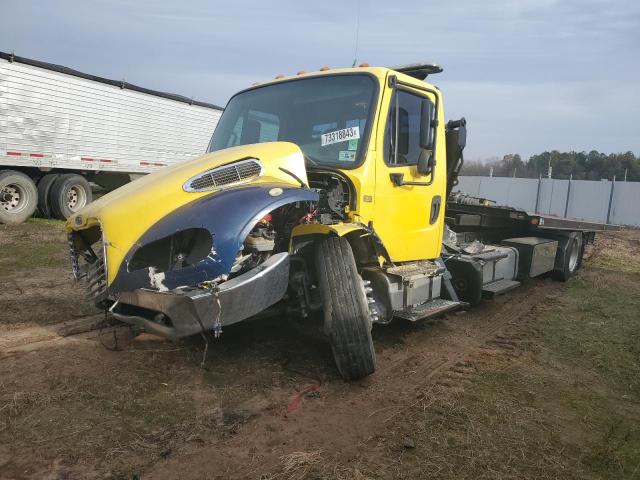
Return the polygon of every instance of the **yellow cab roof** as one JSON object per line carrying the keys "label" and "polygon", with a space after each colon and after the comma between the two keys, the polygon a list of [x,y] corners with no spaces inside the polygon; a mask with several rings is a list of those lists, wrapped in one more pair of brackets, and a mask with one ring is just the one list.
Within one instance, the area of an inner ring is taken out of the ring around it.
{"label": "yellow cab roof", "polygon": [[270,80],[255,83],[250,87],[240,91],[243,91],[283,82],[305,78],[326,76],[338,74],[361,73],[367,73],[372,75],[379,79],[380,83],[384,84],[389,74],[397,75],[398,80],[420,87],[425,85],[437,89],[437,87],[424,81],[414,77],[387,67],[353,67],[331,68],[323,67],[323,70],[303,72],[287,76],[283,75],[279,75],[275,78]]}

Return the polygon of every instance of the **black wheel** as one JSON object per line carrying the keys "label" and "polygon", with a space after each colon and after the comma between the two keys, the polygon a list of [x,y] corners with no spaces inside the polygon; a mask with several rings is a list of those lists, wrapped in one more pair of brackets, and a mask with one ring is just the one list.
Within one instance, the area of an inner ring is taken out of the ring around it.
{"label": "black wheel", "polygon": [[34,212],[37,206],[38,200],[38,194],[36,186],[32,179],[29,176],[17,171],[8,170],[0,172],[0,223],[9,224],[18,224],[27,220]]}
{"label": "black wheel", "polygon": [[60,175],[58,174],[47,174],[40,179],[37,185],[38,197],[38,210],[40,215],[44,218],[51,218],[52,215],[50,203],[50,193],[53,183],[57,180]]}
{"label": "black wheel", "polygon": [[568,281],[579,269],[581,265],[584,249],[582,233],[580,232],[573,232],[566,238],[566,249],[561,260],[560,268],[553,271],[553,278],[562,282]]}
{"label": "black wheel", "polygon": [[353,253],[349,244],[344,238],[328,237],[316,243],[315,262],[319,286],[322,293],[325,327],[325,331],[328,335],[338,370],[345,380],[354,380],[362,378],[374,372],[376,367],[375,352],[371,334],[372,320],[364,282],[357,270]]}
{"label": "black wheel", "polygon": [[92,201],[92,192],[89,183],[83,176],[76,174],[65,174],[59,176],[53,184],[50,192],[49,201],[52,215],[59,219],[64,220],[85,206]]}

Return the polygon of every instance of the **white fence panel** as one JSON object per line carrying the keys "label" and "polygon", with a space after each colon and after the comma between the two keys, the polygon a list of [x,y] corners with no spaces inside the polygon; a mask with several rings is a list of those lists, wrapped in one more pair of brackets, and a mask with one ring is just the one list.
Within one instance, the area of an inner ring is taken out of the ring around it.
{"label": "white fence panel", "polygon": [[588,221],[623,225],[640,226],[640,182],[612,182],[607,180],[599,181],[546,179],[533,179],[502,177],[479,177],[461,176],[456,189],[473,196],[490,199],[498,204],[517,208],[532,212]]}

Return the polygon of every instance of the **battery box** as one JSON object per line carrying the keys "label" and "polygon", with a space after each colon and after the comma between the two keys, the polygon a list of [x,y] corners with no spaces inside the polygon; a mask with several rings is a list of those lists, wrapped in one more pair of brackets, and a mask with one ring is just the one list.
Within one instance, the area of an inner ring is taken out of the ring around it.
{"label": "battery box", "polygon": [[501,243],[502,245],[512,247],[517,249],[519,253],[519,278],[536,277],[553,270],[558,246],[558,241],[539,237],[520,237],[516,238],[505,239]]}

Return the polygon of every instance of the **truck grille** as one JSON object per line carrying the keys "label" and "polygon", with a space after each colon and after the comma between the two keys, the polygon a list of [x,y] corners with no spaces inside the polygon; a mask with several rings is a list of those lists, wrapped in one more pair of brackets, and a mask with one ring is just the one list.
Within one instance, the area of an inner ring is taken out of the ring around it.
{"label": "truck grille", "polygon": [[254,180],[262,175],[262,167],[259,161],[255,159],[247,159],[212,169],[189,179],[183,186],[184,190],[190,192],[197,192],[211,190],[231,185],[235,185],[248,182]]}
{"label": "truck grille", "polygon": [[94,301],[94,303],[98,304],[105,300],[107,296],[106,269],[102,252],[100,254],[93,263],[89,263],[87,266],[87,270],[86,287],[89,298]]}
{"label": "truck grille", "polygon": [[[101,307],[108,294],[107,289],[106,271],[101,236],[100,241],[96,242],[91,246],[85,245],[84,238],[73,238],[78,233],[72,233],[68,237],[72,270],[76,280],[83,284],[87,292],[88,297],[96,306]],[[83,245],[83,247],[78,247],[78,245]]]}

